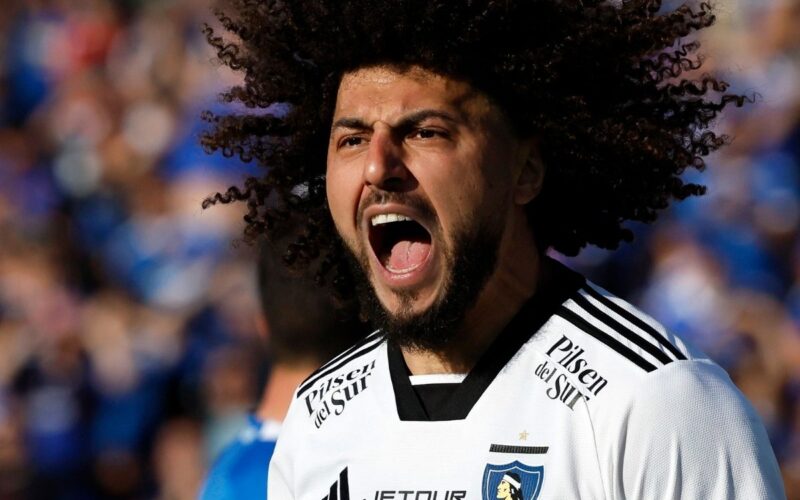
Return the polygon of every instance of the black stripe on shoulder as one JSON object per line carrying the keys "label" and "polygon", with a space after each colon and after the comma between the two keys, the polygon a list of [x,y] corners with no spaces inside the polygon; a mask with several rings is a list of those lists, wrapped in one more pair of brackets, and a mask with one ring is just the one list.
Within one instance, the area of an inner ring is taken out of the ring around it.
{"label": "black stripe on shoulder", "polygon": [[300,385],[304,385],[308,380],[316,376],[316,374],[324,370],[341,359],[368,343],[382,332],[379,330],[375,330],[375,331],[367,335],[345,350],[332,358],[323,364],[309,375]]}
{"label": "black stripe on shoulder", "polygon": [[575,312],[562,305],[556,313],[556,314],[591,336],[603,343],[649,373],[657,369],[654,365],[626,346],[608,334],[591,324]]}
{"label": "black stripe on shoulder", "polygon": [[668,364],[674,361],[669,357],[655,345],[648,341],[638,334],[621,324],[592,303],[585,297],[578,292],[572,298],[576,304],[577,304],[589,314],[623,336],[625,338],[636,345],[662,363]]}
{"label": "black stripe on shoulder", "polygon": [[339,479],[341,494],[341,500],[350,500],[349,488],[349,484],[347,468],[346,466],[345,468],[340,474],[340,479]]}
{"label": "black stripe on shoulder", "polygon": [[678,360],[687,360],[686,356],[675,346],[655,329],[639,317],[622,307],[587,284],[584,288],[588,294],[619,315],[634,325],[654,338],[671,353]]}
{"label": "black stripe on shoulder", "polygon": [[384,340],[382,336],[375,332],[315,371],[301,384],[298,390],[297,397],[301,396],[305,392],[309,389],[318,381],[322,378],[334,372],[348,363],[370,352],[380,346]]}

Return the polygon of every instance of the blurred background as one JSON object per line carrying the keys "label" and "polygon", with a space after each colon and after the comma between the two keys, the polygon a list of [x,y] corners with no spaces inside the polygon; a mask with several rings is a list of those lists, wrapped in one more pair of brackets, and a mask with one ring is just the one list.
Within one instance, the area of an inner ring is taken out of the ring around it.
{"label": "blurred background", "polygon": [[[237,432],[258,398],[266,370],[264,344],[255,331],[258,309],[252,248],[231,244],[242,232],[242,207],[199,208],[204,196],[242,180],[254,167],[203,154],[198,145],[201,110],[220,108],[215,95],[237,79],[218,64],[199,31],[203,21],[210,21],[209,0],[3,0],[0,21],[0,499],[195,498],[205,472],[217,453]],[[673,331],[696,344],[725,367],[762,416],[784,473],[789,499],[800,499],[800,0],[718,0],[718,24],[703,36],[707,70],[717,70],[740,92],[761,94],[757,104],[728,112],[717,126],[735,139],[732,146],[708,160],[709,169],[686,177],[709,185],[709,194],[674,207],[654,226],[636,225],[637,240],[614,253],[590,248],[570,262],[609,290],[633,301]]]}

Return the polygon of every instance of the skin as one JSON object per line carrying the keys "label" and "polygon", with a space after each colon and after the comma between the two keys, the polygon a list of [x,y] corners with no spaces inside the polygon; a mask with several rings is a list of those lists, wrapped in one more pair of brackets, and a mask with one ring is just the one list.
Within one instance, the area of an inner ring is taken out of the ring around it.
{"label": "skin", "polygon": [[[442,296],[450,271],[442,252],[453,247],[453,235],[460,229],[481,222],[502,228],[497,266],[474,306],[468,311],[462,329],[444,353],[404,349],[404,356],[412,373],[464,373],[472,367],[480,355],[535,290],[540,274],[539,254],[523,208],[540,192],[544,173],[533,139],[517,138],[503,113],[483,94],[466,83],[414,67],[403,72],[387,66],[366,67],[344,75],[339,88],[329,143],[326,180],[329,206],[336,228],[351,251],[365,263],[365,270],[380,302],[392,314],[422,312]],[[383,210],[410,214],[431,232],[432,250],[423,272],[399,279],[387,275],[368,243],[370,215]],[[381,204],[374,201],[393,193],[424,201],[433,211],[435,216],[421,218],[411,205],[400,203]]]}
{"label": "skin", "polygon": [[501,481],[497,489],[497,499],[507,499],[511,498],[510,489],[510,485],[505,481]]}

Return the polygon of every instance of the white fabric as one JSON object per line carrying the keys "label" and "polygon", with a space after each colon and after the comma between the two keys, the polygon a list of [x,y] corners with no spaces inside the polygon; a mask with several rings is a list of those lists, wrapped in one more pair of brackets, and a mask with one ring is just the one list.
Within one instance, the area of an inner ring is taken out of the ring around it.
{"label": "white fabric", "polygon": [[427,375],[412,375],[408,377],[412,385],[448,384],[457,383],[462,382],[466,376],[466,374],[431,374]]}
{"label": "white fabric", "polygon": [[[347,380],[321,396],[309,399],[310,389],[293,401],[270,466],[268,500],[321,500],[338,495],[338,500],[404,499],[447,500],[497,498],[485,479],[490,468],[519,462],[529,467],[544,467],[539,490],[533,499],[649,499],[760,500],[785,498],[778,466],[759,417],[721,368],[627,304],[622,306],[656,329],[688,359],[664,363],[570,300],[564,305],[657,368],[650,373],[562,317],[554,315],[503,368],[463,421],[401,421],[398,415],[385,344],[342,366],[313,385],[316,390],[332,379]],[[623,324],[653,346],[665,351],[654,338],[627,321]],[[327,400],[330,412],[320,421],[318,412]],[[522,447],[547,447],[546,453],[525,452]],[[346,383],[354,384],[348,401],[343,391]],[[344,474],[350,499],[342,498]]]}
{"label": "white fabric", "polygon": [[258,436],[259,440],[264,441],[275,441],[279,435],[280,431],[282,425],[280,421],[270,419],[262,422],[262,423],[258,431]]}

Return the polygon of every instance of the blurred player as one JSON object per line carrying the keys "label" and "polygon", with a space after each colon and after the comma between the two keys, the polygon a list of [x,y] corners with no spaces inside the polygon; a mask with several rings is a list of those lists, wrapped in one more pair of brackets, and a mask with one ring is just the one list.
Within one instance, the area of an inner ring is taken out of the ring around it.
{"label": "blurred player", "polygon": [[[358,294],[361,306],[380,330],[327,363],[297,388],[270,469],[270,500],[430,499],[457,500],[505,497],[573,499],[768,499],[784,497],[778,466],[759,418],[720,366],[639,311],[546,255],[551,249],[572,256],[588,243],[611,249],[633,236],[624,221],[652,222],[671,201],[704,192],[680,178],[686,168],[703,168],[703,157],[727,142],[708,127],[726,105],[745,101],[712,76],[684,79],[702,63],[687,35],[714,22],[709,4],[663,9],[659,0],[534,0],[265,1],[240,0],[219,20],[238,39],[232,43],[207,32],[222,61],[245,73],[244,83],[225,96],[257,110],[213,119],[217,128],[205,138],[206,147],[260,161],[270,171],[207,202],[247,201],[247,236],[295,225],[300,233],[287,250],[292,264],[329,281],[340,295]],[[288,113],[271,114],[280,102]]]}
{"label": "blurred player", "polygon": [[357,339],[362,331],[361,324],[338,320],[332,297],[311,281],[288,272],[273,248],[263,243],[259,254],[258,281],[263,313],[260,324],[267,341],[271,367],[268,381],[261,400],[253,414],[248,417],[248,426],[239,433],[237,440],[225,448],[212,466],[200,497],[205,500],[264,499],[266,494],[268,464],[272,455],[280,428],[296,387],[325,360]]}

